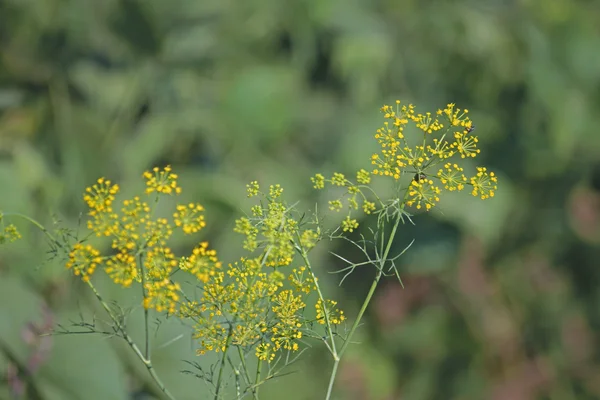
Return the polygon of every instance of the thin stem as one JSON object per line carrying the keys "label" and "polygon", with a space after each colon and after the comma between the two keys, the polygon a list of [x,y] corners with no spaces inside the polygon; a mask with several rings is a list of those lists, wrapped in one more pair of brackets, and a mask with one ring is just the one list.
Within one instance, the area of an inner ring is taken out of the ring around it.
{"label": "thin stem", "polygon": [[339,357],[334,360],[334,365],[333,365],[327,392],[326,397],[327,400],[330,399],[333,389],[333,387],[337,373],[338,368],[341,358]]}
{"label": "thin stem", "polygon": [[[244,370],[245,378],[247,384],[250,388],[250,377],[248,368],[246,363],[245,356],[240,346],[237,346],[239,356]],[[258,396],[255,387],[251,387],[252,394],[254,399],[258,400]],[[258,362],[260,363],[260,359]]]}
{"label": "thin stem", "polygon": [[[145,353],[144,351],[145,358],[149,360],[151,358],[150,351],[150,345],[149,322],[149,309],[144,305],[144,312],[145,334]],[[138,262],[140,267],[141,273],[141,284],[143,299],[144,304],[146,299],[147,298],[147,294],[145,282],[145,271],[143,263],[143,254],[139,252],[138,257]]]}
{"label": "thin stem", "polygon": [[226,354],[229,348],[230,343],[232,338],[233,324],[230,324],[227,340],[223,352],[220,365],[219,372],[216,385],[215,395],[214,400],[218,400],[221,387],[222,380],[223,374],[226,358]]}
{"label": "thin stem", "polygon": [[86,282],[93,292],[120,332],[122,336],[138,357],[146,367],[149,373],[159,388],[169,400],[176,400],[168,390],[158,376],[152,364],[151,360],[145,357],[140,349],[133,341],[133,340],[126,331],[119,320],[90,281]]}
{"label": "thin stem", "polygon": [[325,320],[327,331],[331,345],[331,352],[334,358],[334,360],[338,359],[338,355],[334,338],[333,331],[329,317],[329,316],[325,309],[326,305],[325,300],[319,285],[318,280],[314,272],[307,253],[305,249],[299,246],[297,246],[305,264],[307,268],[310,273],[316,288],[321,304],[323,308],[323,313]]}
{"label": "thin stem", "polygon": [[[346,339],[338,353],[334,357],[334,363],[325,400],[330,400],[333,390],[333,386],[336,378],[338,368],[341,358],[351,341],[353,335],[359,325],[372,298],[383,273],[383,269],[392,245],[398,227],[402,219],[402,214],[399,212],[387,242],[386,247],[379,261],[379,266],[374,280],[357,316]],[[405,198],[403,201],[401,209],[403,209],[405,201],[407,195],[405,193]]]}
{"label": "thin stem", "polygon": [[51,241],[62,248],[63,247],[47,229],[41,224],[37,221],[28,216],[25,215],[20,213],[5,213],[2,215],[7,216],[12,216],[21,218],[29,222],[41,230],[46,236]]}
{"label": "thin stem", "polygon": [[261,373],[262,366],[263,362],[259,360],[258,361],[256,374],[255,385],[256,389],[255,390],[255,395],[257,399],[258,397],[258,396],[260,385],[259,385]]}

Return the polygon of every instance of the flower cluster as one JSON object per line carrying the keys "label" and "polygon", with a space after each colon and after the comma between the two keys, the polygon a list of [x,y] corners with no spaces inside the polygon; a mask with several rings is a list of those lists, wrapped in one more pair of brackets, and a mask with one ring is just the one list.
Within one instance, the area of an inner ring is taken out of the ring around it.
{"label": "flower cluster", "polygon": [[[247,352],[252,351],[260,361],[272,362],[280,351],[298,351],[304,332],[312,322],[334,325],[344,322],[344,313],[337,308],[337,303],[314,295],[317,291],[316,280],[311,270],[305,266],[291,267],[298,250],[307,252],[315,246],[320,239],[320,228],[301,220],[295,211],[281,200],[283,189],[280,185],[271,185],[267,193],[262,193],[256,181],[248,185],[249,197],[262,196],[266,200],[251,208],[251,215],[237,220],[234,231],[245,235],[244,246],[252,255],[224,267],[207,242],[200,242],[187,256],[176,256],[167,243],[177,228],[185,234],[194,234],[206,226],[201,204],[191,203],[177,205],[171,219],[154,216],[154,205],[165,195],[178,195],[181,191],[176,176],[168,166],[162,170],[156,168],[143,174],[146,181],[145,194],[122,200],[117,206],[119,186],[103,178],[85,191],[84,200],[89,208],[88,228],[97,236],[111,238],[111,247],[106,255],[89,243],[77,243],[72,248],[67,266],[85,281],[89,281],[96,269],[102,267],[114,283],[126,287],[140,284],[143,295],[143,307],[157,311],[192,319],[195,325],[195,337],[199,342],[199,355],[209,351],[225,352],[229,346],[236,346]],[[180,272],[194,277],[201,294],[199,299],[192,300],[185,296],[177,279]],[[345,187],[355,197],[349,202],[358,204],[356,198],[361,193],[340,174],[334,177],[336,185]],[[316,309],[316,319],[305,317],[304,313],[310,301]],[[368,183],[371,174],[362,170],[357,177],[359,182]]]}
{"label": "flower cluster", "polygon": [[[200,341],[199,355],[209,351],[224,352],[231,345],[240,347],[245,351],[252,349],[259,360],[272,362],[281,351],[298,351],[304,332],[312,322],[304,314],[307,304],[317,291],[316,279],[306,266],[290,267],[298,251],[310,251],[320,238],[320,230],[311,228],[299,222],[293,210],[281,200],[283,190],[280,185],[272,185],[265,195],[256,181],[248,185],[248,197],[262,196],[266,201],[252,207],[252,215],[236,220],[235,231],[245,236],[244,247],[253,254],[251,258],[243,258],[221,270],[205,264],[194,264],[191,256],[179,267],[195,274],[204,284],[201,298],[187,303],[180,308],[180,316],[193,319],[196,323],[195,337]],[[319,299],[311,300],[317,309],[317,322],[325,312],[330,318],[330,325],[341,324],[344,320],[343,314],[332,300],[325,300],[326,307],[322,307]],[[203,249],[198,249],[198,255],[207,259]]]}
{"label": "flower cluster", "polygon": [[[424,207],[429,210],[439,202],[439,195],[442,190],[439,185],[450,191],[461,191],[467,185],[473,186],[472,194],[483,199],[493,197],[497,188],[497,179],[494,173],[488,173],[485,168],[480,167],[475,177],[467,178],[463,173],[463,168],[454,163],[450,163],[450,159],[456,156],[460,158],[475,158],[479,153],[477,136],[473,134],[475,127],[468,116],[468,110],[457,108],[451,103],[443,110],[437,110],[435,118],[431,113],[421,114],[415,112],[415,108],[412,104],[400,106],[400,101],[396,101],[396,108],[385,104],[381,109],[385,119],[384,125],[376,131],[375,137],[382,150],[372,156],[371,161],[375,167],[373,174],[383,176],[389,176],[396,180],[407,174],[411,177],[421,177],[425,179],[413,179],[409,185],[407,205],[419,208]],[[418,130],[410,140],[406,131],[411,122]],[[443,165],[443,167],[436,170],[437,165]],[[417,145],[411,145],[416,139]]]}
{"label": "flower cluster", "polygon": [[370,190],[368,185],[371,181],[371,173],[361,168],[356,174],[356,183],[346,178],[344,174],[335,172],[330,179],[325,178],[322,174],[319,173],[312,177],[311,180],[315,189],[323,189],[326,183],[336,186],[344,188],[345,192],[338,198],[329,201],[329,209],[336,212],[344,209],[344,203],[348,212],[345,219],[342,222],[341,227],[344,232],[351,232],[358,227],[358,221],[352,217],[353,210],[358,210],[359,206],[365,214],[372,214],[377,208],[376,204],[368,200],[365,190]]}
{"label": "flower cluster", "polygon": [[4,227],[3,215],[4,214],[0,213],[0,244],[8,242],[13,242],[21,238],[21,235],[14,224],[9,224]]}
{"label": "flower cluster", "polygon": [[69,269],[73,269],[75,275],[81,276],[83,281],[88,281],[99,263],[103,261],[99,251],[90,245],[84,245],[80,243],[74,244],[74,246],[69,256],[69,260],[65,266]]}
{"label": "flower cluster", "polygon": [[[412,104],[400,106],[400,101],[396,101],[396,106],[384,105],[381,109],[385,120],[382,127],[377,130],[374,136],[381,150],[371,156],[371,164],[375,167],[370,173],[361,169],[357,174],[357,184],[352,183],[339,173],[335,173],[328,180],[321,174],[317,174],[311,178],[314,189],[323,189],[326,183],[346,188],[346,193],[341,197],[329,201],[329,209],[340,212],[345,206],[350,211],[340,225],[343,231],[351,232],[358,227],[358,221],[352,217],[352,210],[358,209],[360,201],[363,213],[370,214],[386,207],[369,188],[370,175],[389,177],[398,183],[402,177],[409,177],[404,186],[405,194],[401,203],[406,206],[429,210],[439,203],[442,191],[461,191],[468,186],[472,187],[471,194],[482,199],[493,198],[497,189],[497,176],[483,167],[478,167],[476,175],[469,178],[465,176],[463,168],[451,158],[472,159],[479,155],[478,138],[473,133],[475,127],[468,115],[469,110],[457,108],[452,103],[434,113],[418,113]],[[368,201],[365,193],[373,194],[378,203]]]}
{"label": "flower cluster", "polygon": [[208,243],[203,242],[194,249],[189,257],[177,257],[167,244],[175,228],[180,228],[184,234],[196,233],[205,226],[203,207],[198,204],[177,205],[172,220],[154,216],[152,204],[156,204],[162,195],[176,195],[181,193],[176,176],[168,165],[163,169],[156,168],[143,174],[146,181],[146,189],[143,195],[122,200],[119,207],[115,203],[119,190],[119,186],[104,178],[98,179],[95,184],[86,189],[83,199],[89,208],[87,226],[97,236],[110,238],[112,245],[109,254],[104,255],[89,243],[76,243],[70,252],[67,268],[72,269],[76,275],[80,275],[84,281],[88,281],[98,266],[103,266],[106,273],[115,283],[124,287],[129,287],[136,283],[142,284],[144,307],[155,309],[159,312],[175,313],[181,302],[180,284],[173,280],[175,273],[181,270],[194,276],[204,283],[220,266],[215,251],[208,248]]}
{"label": "flower cluster", "polygon": [[[292,243],[295,241],[298,230],[297,221],[290,215],[286,205],[278,200],[282,193],[280,185],[271,185],[269,191],[267,208],[257,207],[252,207],[252,217],[244,217],[237,220],[234,231],[245,235],[244,248],[252,252],[261,247],[270,249],[265,254],[265,265],[273,267],[286,266],[292,262],[295,250]],[[260,194],[257,182],[252,182],[248,187],[248,194],[251,198]]]}

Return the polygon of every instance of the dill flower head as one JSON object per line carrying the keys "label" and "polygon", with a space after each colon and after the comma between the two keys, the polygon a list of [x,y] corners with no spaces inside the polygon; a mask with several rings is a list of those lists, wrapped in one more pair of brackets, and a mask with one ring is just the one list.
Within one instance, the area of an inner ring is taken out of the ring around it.
{"label": "dill flower head", "polygon": [[202,213],[205,209],[201,204],[190,203],[187,205],[177,205],[176,212],[173,214],[175,226],[183,228],[182,229],[185,234],[191,234],[196,233],[206,226],[206,222]]}
{"label": "dill flower head", "polygon": [[93,186],[87,188],[83,198],[90,209],[99,212],[112,212],[111,207],[116,195],[119,190],[119,186],[111,183],[111,181],[104,178],[99,178]]}
{"label": "dill flower head", "polygon": [[181,194],[181,189],[177,183],[178,175],[171,172],[171,166],[167,166],[162,170],[157,167],[153,168],[152,172],[146,171],[143,175],[146,180],[146,186],[147,184],[146,193],[149,194],[155,192],[165,194]]}
{"label": "dill flower head", "polygon": [[290,282],[296,291],[301,292],[308,294],[312,291],[315,291],[316,289],[315,283],[313,278],[308,272],[305,266],[301,266],[301,267],[293,269],[288,278]]}
{"label": "dill flower head", "polygon": [[145,269],[147,272],[147,276],[148,280],[161,280],[169,278],[174,268],[178,266],[178,262],[170,248],[161,246],[152,248],[147,253],[144,262]]}
{"label": "dill flower head", "polygon": [[243,217],[236,220],[234,232],[243,234],[246,238],[244,242],[244,248],[251,251],[261,248],[265,251],[266,265],[273,267],[286,266],[292,262],[295,252],[293,244],[299,231],[297,223],[290,213],[285,203],[280,199],[283,191],[280,185],[270,185],[268,195],[261,194],[257,181],[249,185],[256,194],[264,197],[268,204],[253,206],[252,211],[254,218]]}
{"label": "dill flower head", "polygon": [[408,183],[406,205],[429,210],[439,202],[442,191],[461,191],[467,186],[473,186],[472,194],[483,199],[493,197],[497,181],[495,175],[479,168],[477,175],[468,180],[463,173],[463,168],[458,161],[449,161],[453,158],[464,159],[477,157],[480,153],[478,136],[474,135],[475,126],[469,117],[469,110],[457,108],[454,103],[447,104],[446,108],[438,110],[435,114],[429,112],[417,113],[413,105],[400,105],[401,101],[396,101],[396,107],[385,105],[381,108],[384,120],[383,126],[377,130],[374,136],[380,146],[380,151],[371,156],[371,162],[374,167],[372,173],[379,176],[390,177],[397,182],[404,176],[428,177],[422,180],[413,179]]}
{"label": "dill flower head", "polygon": [[431,179],[412,180],[408,192],[408,199],[405,203],[409,206],[415,205],[417,209],[421,209],[424,206],[426,210],[429,210],[437,204],[440,200],[439,195],[441,191],[440,188],[434,185]]}
{"label": "dill flower head", "polygon": [[135,281],[140,282],[140,272],[135,259],[135,255],[123,250],[107,259],[104,270],[114,282],[124,287],[129,287]]}
{"label": "dill flower head", "polygon": [[171,281],[167,278],[164,279],[146,282],[144,286],[147,294],[144,299],[143,304],[146,309],[152,308],[159,312],[167,312],[170,314],[175,314],[177,306],[179,302],[181,289],[179,284]]}
{"label": "dill flower head", "polygon": [[493,172],[488,173],[486,167],[477,167],[477,173],[474,177],[470,178],[470,182],[473,187],[472,194],[474,196],[479,197],[483,200],[494,196],[497,189],[497,178]]}
{"label": "dill flower head", "polygon": [[181,261],[179,265],[180,269],[186,271],[195,276],[200,281],[204,283],[208,282],[211,277],[215,276],[216,272],[221,269],[222,263],[218,260],[216,251],[208,248],[208,242],[203,242],[194,248],[190,257],[184,258]]}
{"label": "dill flower head", "polygon": [[316,313],[316,318],[319,324],[325,325],[328,318],[330,323],[334,325],[338,325],[342,323],[346,318],[343,311],[337,308],[337,302],[332,300],[326,299],[324,303],[319,299],[315,305]]}
{"label": "dill flower head", "polygon": [[76,243],[69,254],[69,259],[66,265],[67,268],[73,270],[75,275],[81,276],[83,281],[88,281],[98,265],[103,261],[99,251],[90,245],[89,244],[85,245],[81,243]]}
{"label": "dill flower head", "polygon": [[444,188],[450,191],[459,191],[463,190],[467,180],[463,173],[463,168],[456,164],[446,163],[443,168],[438,171],[437,175],[441,182],[444,186]]}
{"label": "dill flower head", "polygon": [[[21,238],[21,235],[14,224],[10,224],[6,226],[5,226],[2,232],[0,232],[0,244],[2,244],[6,242],[13,242]],[[0,221],[2,217],[0,213]]]}

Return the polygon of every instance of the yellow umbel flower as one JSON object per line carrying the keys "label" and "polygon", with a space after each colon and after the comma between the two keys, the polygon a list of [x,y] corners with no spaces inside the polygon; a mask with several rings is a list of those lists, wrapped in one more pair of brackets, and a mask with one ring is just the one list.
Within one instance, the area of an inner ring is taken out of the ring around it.
{"label": "yellow umbel flower", "polygon": [[256,347],[256,351],[255,353],[257,358],[262,361],[272,362],[274,359],[276,354],[271,343],[261,343]]}
{"label": "yellow umbel flower", "polygon": [[[21,238],[21,235],[14,224],[9,224],[4,228],[2,233],[0,233],[0,244],[7,242],[13,242]],[[1,214],[0,216],[0,221],[1,219]]]}
{"label": "yellow umbel flower", "polygon": [[144,263],[145,268],[149,279],[154,280],[162,280],[168,278],[172,272],[174,268],[178,266],[178,263],[170,248],[166,247],[156,247],[150,249],[147,254]]}
{"label": "yellow umbel flower", "polygon": [[143,304],[146,309],[152,308],[159,312],[167,311],[170,314],[175,314],[180,297],[180,293],[181,289],[179,284],[171,282],[168,278],[162,279],[164,280],[145,282],[146,295]]}
{"label": "yellow umbel flower", "polygon": [[135,281],[140,281],[139,273],[135,257],[134,255],[126,251],[122,251],[106,260],[105,271],[114,282],[124,287],[128,287]]}
{"label": "yellow umbel flower", "polygon": [[190,203],[187,205],[177,205],[176,209],[176,213],[173,214],[174,218],[174,222],[177,227],[181,227],[185,234],[192,234],[199,231],[206,226],[206,222],[202,213],[205,209],[202,205],[195,203]]}
{"label": "yellow umbel flower", "polygon": [[463,190],[467,180],[463,173],[463,168],[458,166],[457,164],[445,163],[444,168],[439,170],[437,175],[440,180],[444,186],[444,188],[450,191],[459,191]]}
{"label": "yellow umbel flower", "polygon": [[409,197],[406,203],[409,207],[415,205],[418,210],[424,205],[426,210],[429,210],[437,204],[440,200],[439,195],[441,191],[438,187],[433,185],[433,180],[425,178],[426,179],[412,180],[408,189],[408,193]]}
{"label": "yellow umbel flower", "polygon": [[330,323],[334,325],[338,325],[342,323],[346,318],[343,311],[336,308],[337,302],[333,300],[326,299],[324,305],[320,299],[315,303],[316,314],[316,318],[319,324],[326,324],[326,320],[325,316],[326,314]]}
{"label": "yellow umbel flower", "polygon": [[195,275],[197,279],[204,283],[207,283],[211,277],[215,275],[222,265],[220,261],[218,260],[216,251],[208,248],[208,242],[203,242],[194,248],[190,257],[182,259],[179,265],[181,269]]}
{"label": "yellow umbel flower", "polygon": [[115,184],[111,184],[111,181],[104,178],[99,178],[96,183],[91,187],[86,188],[86,192],[83,198],[91,210],[102,212],[106,211],[111,212],[111,207],[116,195],[119,190],[119,186]]}
{"label": "yellow umbel flower", "polygon": [[181,194],[181,189],[177,183],[178,175],[171,172],[171,166],[166,166],[162,171],[157,167],[153,168],[152,172],[146,171],[143,175],[146,180],[146,186],[147,184],[146,193],[149,194],[155,192],[166,194]]}
{"label": "yellow umbel flower", "polygon": [[88,281],[98,265],[103,261],[99,251],[90,245],[84,245],[81,243],[76,243],[69,254],[69,259],[66,265],[67,269],[73,269],[75,275],[80,276],[84,282]]}
{"label": "yellow umbel flower", "polygon": [[479,197],[483,200],[494,197],[495,193],[497,189],[497,178],[493,172],[488,173],[486,167],[478,167],[477,169],[478,171],[476,175],[470,179],[470,182],[473,187],[472,194],[474,196]]}

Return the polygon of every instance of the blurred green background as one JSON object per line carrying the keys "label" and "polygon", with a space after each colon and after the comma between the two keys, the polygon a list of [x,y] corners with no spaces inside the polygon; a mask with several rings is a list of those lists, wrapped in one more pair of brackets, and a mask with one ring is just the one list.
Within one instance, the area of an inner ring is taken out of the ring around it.
{"label": "blurred green background", "polygon": [[[415,216],[416,226],[404,226],[397,249],[417,240],[400,264],[405,290],[394,279],[383,282],[339,374],[339,399],[516,399],[600,399],[600,169],[600,2],[593,0],[481,0],[477,1],[309,0],[0,0],[0,209],[31,215],[51,227],[56,219],[63,226],[75,228],[84,209],[81,192],[99,176],[110,177],[129,193],[142,187],[141,172],[155,165],[171,164],[180,175],[185,199],[201,202],[207,210],[208,228],[178,247],[185,248],[199,240],[209,240],[226,262],[240,256],[242,238],[232,233],[233,222],[247,205],[244,185],[251,180],[283,184],[289,201],[301,200],[304,208],[326,199],[311,189],[309,175],[370,168],[369,158],[376,145],[372,135],[382,122],[378,108],[397,99],[415,103],[420,111],[433,111],[451,102],[470,110],[483,153],[477,161],[498,172],[499,190],[494,200],[482,202],[465,195],[445,196],[438,210]],[[19,222],[25,240],[0,248],[0,398],[9,398],[17,365],[34,365],[31,376],[43,399],[149,399],[156,395],[145,370],[120,341],[90,335],[37,337],[35,333],[80,319],[103,318],[86,289],[57,262],[49,261],[44,237],[38,230]],[[178,324],[166,322],[157,329],[154,352],[158,371],[179,399],[203,399],[204,383],[179,371],[189,368],[184,359],[209,364],[214,360],[193,356],[194,343]],[[293,369],[300,371],[264,386],[264,399],[310,399],[323,397],[331,365],[322,347],[315,345]],[[341,266],[327,250],[358,257],[345,243],[322,241],[314,262],[321,267],[321,278],[349,317],[355,315],[373,274],[356,272],[338,289],[339,276],[326,274]],[[136,296],[98,280],[105,297],[132,305],[140,304]],[[136,339],[141,337],[138,305],[129,324]]]}

